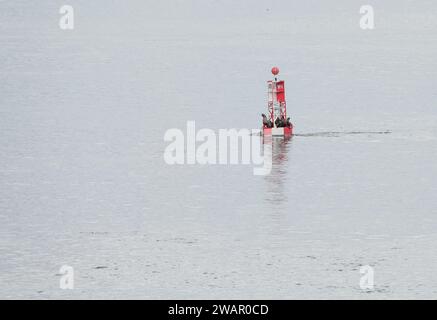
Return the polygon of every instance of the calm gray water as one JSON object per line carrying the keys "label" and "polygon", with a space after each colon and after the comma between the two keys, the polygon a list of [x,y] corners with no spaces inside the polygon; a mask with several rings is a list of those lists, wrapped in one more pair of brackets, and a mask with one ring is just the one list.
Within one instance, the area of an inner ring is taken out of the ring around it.
{"label": "calm gray water", "polygon": [[[75,30],[63,31],[58,26],[62,1],[0,1],[0,298],[64,299],[131,298],[145,299],[234,298],[346,298],[437,298],[437,108],[437,29],[435,1],[379,1],[375,6],[375,29],[363,31],[359,26],[361,1],[184,1],[68,1],[75,8]],[[273,141],[273,170],[269,176],[254,176],[251,165],[169,166],[164,161],[164,134],[169,127],[185,130],[187,120],[195,120],[197,128],[258,128],[266,105],[266,83],[271,66],[278,65],[287,88],[287,102],[298,135],[287,141]],[[75,268],[75,290],[60,290],[60,268],[64,265]],[[374,267],[374,291],[360,290],[360,266]]]}

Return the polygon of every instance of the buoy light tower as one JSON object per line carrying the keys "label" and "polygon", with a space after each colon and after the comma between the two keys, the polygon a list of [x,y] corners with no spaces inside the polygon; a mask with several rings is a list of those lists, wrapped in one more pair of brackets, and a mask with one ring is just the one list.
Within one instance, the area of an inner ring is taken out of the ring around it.
{"label": "buoy light tower", "polygon": [[293,134],[293,126],[290,120],[287,116],[287,110],[285,96],[285,86],[283,80],[278,81],[277,76],[279,74],[279,70],[277,67],[273,67],[271,71],[274,77],[274,80],[270,80],[267,82],[268,92],[268,116],[266,117],[263,116],[263,135],[282,136],[287,136]]}

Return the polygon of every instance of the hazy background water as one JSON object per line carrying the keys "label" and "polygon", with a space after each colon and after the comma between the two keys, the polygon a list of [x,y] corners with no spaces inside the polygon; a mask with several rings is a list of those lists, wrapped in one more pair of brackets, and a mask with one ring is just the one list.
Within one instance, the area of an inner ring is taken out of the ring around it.
{"label": "hazy background water", "polygon": [[[437,298],[437,203],[437,113],[436,108],[437,54],[436,1],[379,1],[374,4],[376,29],[364,32],[359,27],[361,1],[97,1],[68,1],[75,8],[75,31],[63,31],[58,28],[60,1],[0,1],[0,298],[425,298]],[[298,135],[286,142],[274,141],[273,173],[268,176],[253,176],[252,166],[168,166],[163,159],[165,130],[175,127],[185,130],[186,120],[195,120],[197,128],[259,128],[261,112],[266,109],[266,82],[271,67],[278,64],[287,89],[287,100]],[[359,287],[361,265],[369,265],[375,268],[375,291],[365,293]],[[59,290],[59,269],[63,264],[75,267],[75,290]],[[389,130],[391,134],[347,134],[351,131],[372,132]],[[337,134],[313,134],[320,132],[341,132]]]}

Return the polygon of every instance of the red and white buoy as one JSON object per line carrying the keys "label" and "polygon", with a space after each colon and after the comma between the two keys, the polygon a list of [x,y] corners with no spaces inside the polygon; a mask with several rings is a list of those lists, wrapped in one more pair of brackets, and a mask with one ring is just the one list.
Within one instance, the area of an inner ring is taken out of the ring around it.
{"label": "red and white buoy", "polygon": [[263,135],[278,136],[289,136],[293,134],[293,125],[287,117],[287,112],[285,96],[285,88],[284,81],[278,81],[277,76],[279,74],[279,70],[277,67],[273,67],[271,71],[274,76],[274,80],[270,80],[267,82],[268,88],[268,114],[263,120]]}

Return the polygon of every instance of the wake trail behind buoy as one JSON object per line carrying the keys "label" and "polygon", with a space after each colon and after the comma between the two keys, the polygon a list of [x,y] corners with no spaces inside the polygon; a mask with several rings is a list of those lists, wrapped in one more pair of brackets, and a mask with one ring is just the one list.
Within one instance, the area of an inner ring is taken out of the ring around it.
{"label": "wake trail behind buoy", "polygon": [[385,131],[333,131],[321,132],[307,133],[293,134],[293,136],[304,137],[337,137],[345,135],[353,135],[370,134],[374,135],[381,134],[389,134],[392,132],[387,130]]}

